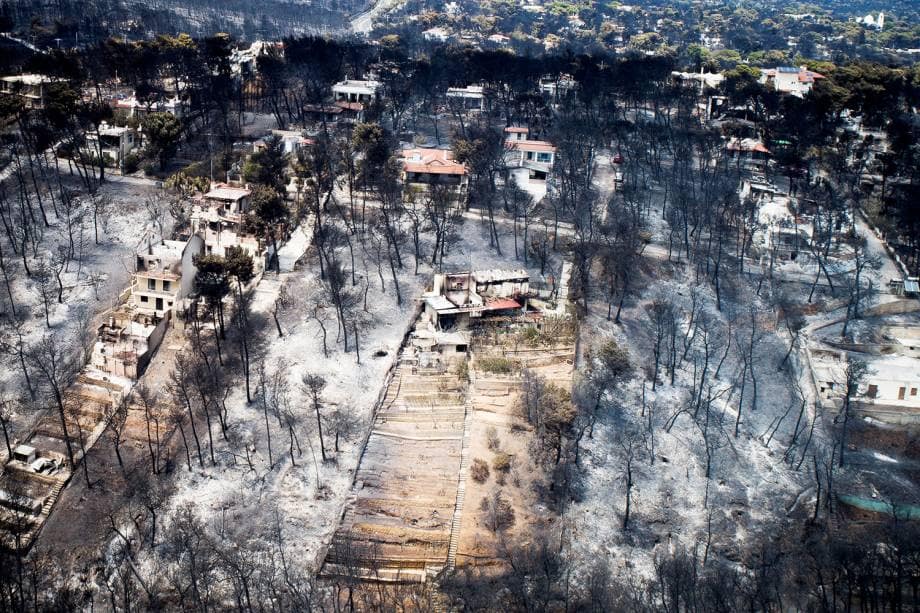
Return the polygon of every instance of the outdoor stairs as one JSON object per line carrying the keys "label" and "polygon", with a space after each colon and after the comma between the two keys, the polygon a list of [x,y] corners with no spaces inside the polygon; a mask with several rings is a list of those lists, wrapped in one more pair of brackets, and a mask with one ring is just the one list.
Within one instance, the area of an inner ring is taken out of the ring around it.
{"label": "outdoor stairs", "polygon": [[[471,427],[473,409],[469,391],[464,406],[464,426],[461,449],[461,458],[456,500],[451,526],[446,568],[451,571],[455,568],[461,527],[462,513],[465,497],[465,483],[470,460],[470,449]],[[470,387],[474,385],[471,380]]]}
{"label": "outdoor stairs", "polygon": [[69,480],[59,479],[52,487],[49,494],[46,498],[37,517],[33,528],[22,537],[23,548],[29,548],[40,530],[49,517],[54,506],[61,492]]}

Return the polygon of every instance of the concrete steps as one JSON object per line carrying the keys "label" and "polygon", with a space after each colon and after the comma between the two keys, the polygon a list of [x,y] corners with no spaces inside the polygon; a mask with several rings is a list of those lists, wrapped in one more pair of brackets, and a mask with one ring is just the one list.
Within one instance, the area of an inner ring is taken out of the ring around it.
{"label": "concrete steps", "polygon": [[452,571],[455,567],[461,528],[463,507],[465,499],[465,485],[470,459],[471,424],[473,411],[470,400],[468,398],[465,409],[464,428],[461,449],[461,458],[456,499],[451,527],[447,561],[447,569]]}

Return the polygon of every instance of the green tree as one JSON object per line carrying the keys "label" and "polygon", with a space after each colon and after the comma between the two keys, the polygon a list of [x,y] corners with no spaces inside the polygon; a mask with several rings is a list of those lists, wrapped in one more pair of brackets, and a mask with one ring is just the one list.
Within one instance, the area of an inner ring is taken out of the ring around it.
{"label": "green tree", "polygon": [[279,193],[284,194],[286,186],[286,179],[285,172],[287,168],[287,160],[284,154],[282,139],[274,135],[265,139],[265,146],[260,150],[252,154],[243,168],[243,177],[250,182],[270,187]]}
{"label": "green tree", "polygon": [[253,188],[252,199],[252,211],[258,222],[263,233],[269,237],[272,243],[273,251],[270,266],[274,266],[276,272],[280,273],[280,265],[278,259],[278,234],[282,231],[290,216],[290,212],[281,195],[270,187],[260,185]]}
{"label": "green tree", "polygon": [[194,281],[196,289],[209,305],[216,317],[220,328],[220,337],[224,337],[223,299],[230,292],[229,274],[226,260],[222,256],[212,255],[203,255],[195,258],[194,263],[197,269]]}
{"label": "green tree", "polygon": [[147,142],[147,155],[158,158],[160,170],[165,170],[168,160],[175,155],[178,145],[178,140],[182,132],[181,122],[170,113],[151,113],[144,118],[142,125],[145,138]]}

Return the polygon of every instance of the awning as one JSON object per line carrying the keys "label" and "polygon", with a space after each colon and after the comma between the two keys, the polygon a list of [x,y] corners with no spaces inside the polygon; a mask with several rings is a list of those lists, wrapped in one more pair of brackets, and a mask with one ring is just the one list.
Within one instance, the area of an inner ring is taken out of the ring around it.
{"label": "awning", "polygon": [[512,299],[504,298],[506,299],[498,299],[488,302],[484,305],[483,310],[504,310],[521,308],[521,304]]}

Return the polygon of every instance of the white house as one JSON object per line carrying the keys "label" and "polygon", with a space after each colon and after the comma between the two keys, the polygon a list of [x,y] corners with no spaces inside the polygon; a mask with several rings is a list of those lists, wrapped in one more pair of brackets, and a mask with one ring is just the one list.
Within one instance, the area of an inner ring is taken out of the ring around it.
{"label": "white house", "polygon": [[203,240],[203,253],[209,255],[225,256],[229,247],[233,246],[240,247],[252,257],[257,272],[264,268],[264,248],[261,239],[247,230],[244,223],[244,218],[250,207],[251,190],[247,187],[239,187],[223,183],[216,183],[208,192],[201,196],[198,203],[193,206],[190,219],[191,231]]}
{"label": "white house", "polygon": [[136,254],[134,278],[131,290],[130,304],[139,312],[161,318],[166,317],[169,313],[183,308],[182,301],[193,291],[195,271],[194,257],[204,252],[204,242],[201,237],[193,235],[188,241],[178,241],[168,240],[155,243],[151,241]]}
{"label": "white house", "polygon": [[102,155],[110,157],[114,163],[116,167],[120,168],[126,156],[134,150],[139,144],[137,132],[134,128],[123,126],[117,126],[102,122],[97,131],[88,131],[85,136],[86,142],[86,149],[89,154],[97,154],[101,151]]}
{"label": "white house", "polygon": [[806,66],[796,67],[787,66],[764,70],[761,75],[760,83],[772,87],[779,92],[801,97],[810,92],[816,80],[826,78],[822,74],[809,70]]}
{"label": "white house", "polygon": [[0,79],[0,94],[10,96],[16,96],[23,102],[26,108],[33,109],[41,109],[45,107],[46,86],[60,79],[40,74],[24,74],[20,75],[5,76]]}
{"label": "white house", "polygon": [[168,113],[180,119],[184,116],[188,105],[177,97],[173,97],[158,101],[152,101],[148,103],[138,101],[133,95],[129,98],[119,99],[115,100],[114,105],[115,110],[122,111],[126,116],[141,119],[145,117],[150,113]]}
{"label": "white house", "polygon": [[530,179],[545,180],[552,168],[555,160],[556,147],[549,142],[538,140],[532,140],[528,138],[529,130],[524,127],[505,127],[506,138],[505,143],[505,162],[509,168],[524,168],[528,170]]}
{"label": "white house", "polygon": [[422,32],[423,38],[427,41],[445,43],[450,37],[450,33],[446,28],[440,27],[434,27]]}
{"label": "white house", "polygon": [[866,378],[865,386],[860,388],[860,400],[871,403],[903,407],[920,408],[920,361],[912,357],[904,356],[887,357],[872,359],[869,363],[870,371]]}
{"label": "white house", "polygon": [[484,88],[480,85],[469,85],[463,88],[453,87],[447,89],[446,96],[448,104],[452,109],[459,109],[467,111],[485,111],[485,97]]}
{"label": "white house", "polygon": [[335,101],[369,103],[376,99],[379,90],[381,85],[378,81],[370,80],[346,80],[334,84],[332,88],[333,96]]}

